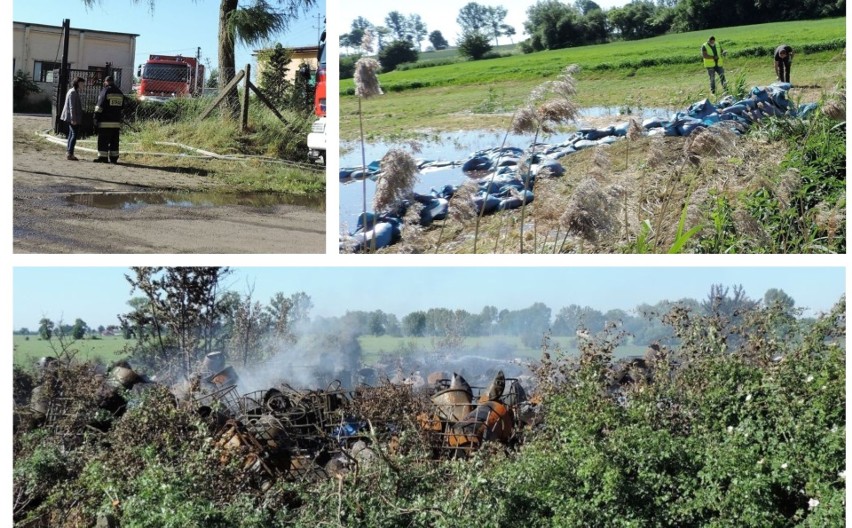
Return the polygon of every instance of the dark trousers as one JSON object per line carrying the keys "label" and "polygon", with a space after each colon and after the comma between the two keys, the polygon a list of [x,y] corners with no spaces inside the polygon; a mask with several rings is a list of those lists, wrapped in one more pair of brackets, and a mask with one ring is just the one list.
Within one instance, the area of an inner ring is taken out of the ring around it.
{"label": "dark trousers", "polygon": [[67,153],[69,156],[73,156],[77,139],[77,125],[73,125],[70,123],[68,123],[67,149]]}
{"label": "dark trousers", "polygon": [[790,81],[790,72],[791,62],[789,59],[785,60],[776,60],[776,69],[778,73],[778,81],[789,83]]}
{"label": "dark trousers", "polygon": [[98,143],[97,141],[98,155],[101,158],[108,158],[111,160],[117,160],[119,156],[120,128],[107,128],[101,127],[98,131]]}
{"label": "dark trousers", "polygon": [[727,90],[727,83],[724,68],[716,66],[711,68],[707,68],[708,73],[710,81],[710,90],[712,94],[716,94],[716,87],[715,76],[718,72],[719,77],[724,89]]}

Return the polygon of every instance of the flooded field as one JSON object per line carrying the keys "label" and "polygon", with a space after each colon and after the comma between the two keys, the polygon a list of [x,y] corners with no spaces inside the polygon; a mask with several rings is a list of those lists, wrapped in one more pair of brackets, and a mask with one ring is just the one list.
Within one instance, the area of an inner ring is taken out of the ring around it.
{"label": "flooded field", "polygon": [[[504,131],[475,130],[440,133],[419,142],[422,151],[414,155],[417,160],[432,161],[459,162],[440,168],[431,168],[421,173],[414,191],[421,194],[429,194],[431,190],[448,184],[455,185],[463,183],[466,178],[460,165],[477,151],[500,146],[505,140],[505,147],[527,148],[532,140],[530,136],[509,134]],[[638,110],[628,115],[622,114],[617,107],[592,107],[582,110],[582,118],[578,122],[578,128],[595,128],[618,124],[632,118],[641,119],[668,116],[672,111],[656,108]],[[380,160],[389,149],[399,147],[400,143],[377,142],[365,144],[363,160],[360,142],[341,143],[340,169],[357,167]],[[363,207],[364,181],[349,181],[340,185],[339,211],[341,227],[348,231],[354,224]],[[540,138],[540,142],[556,144],[563,141],[572,133],[568,132]],[[366,183],[367,210],[371,210],[371,203],[376,184],[367,178]]]}

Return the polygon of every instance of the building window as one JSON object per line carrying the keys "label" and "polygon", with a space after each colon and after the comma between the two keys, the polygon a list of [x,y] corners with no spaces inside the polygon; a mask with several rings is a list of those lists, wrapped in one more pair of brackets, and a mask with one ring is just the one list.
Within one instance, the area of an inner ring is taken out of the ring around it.
{"label": "building window", "polygon": [[41,61],[35,61],[34,64],[33,75],[32,77],[35,82],[53,82],[59,80],[53,78],[53,71],[61,68],[61,64],[57,62]]}

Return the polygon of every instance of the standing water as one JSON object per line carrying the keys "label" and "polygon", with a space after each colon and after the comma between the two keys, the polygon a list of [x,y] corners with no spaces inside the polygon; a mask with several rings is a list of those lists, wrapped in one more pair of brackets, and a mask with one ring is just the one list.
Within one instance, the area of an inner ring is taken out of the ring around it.
{"label": "standing water", "polygon": [[[414,191],[420,194],[429,194],[431,190],[448,184],[459,185],[467,179],[460,166],[477,151],[502,146],[505,137],[505,147],[527,148],[533,139],[528,135],[506,135],[505,131],[474,130],[439,134],[420,141],[421,152],[413,154],[418,161],[460,162],[455,165],[429,169],[421,173]],[[339,211],[342,231],[350,232],[362,210],[364,181],[349,181],[340,184]],[[594,118],[595,122],[600,122],[601,118],[612,117],[610,124],[614,125],[632,118],[667,117],[671,112],[661,109],[645,109],[629,115],[621,115],[618,108],[604,107],[583,108],[577,128],[589,128],[598,127],[583,119]],[[341,144],[340,168],[358,168],[362,166],[361,146],[359,140]],[[399,143],[376,142],[365,144],[366,165],[379,160],[392,148],[399,147]],[[566,140],[572,133],[563,133],[540,138],[539,142],[557,144]],[[372,200],[375,189],[375,182],[366,179],[367,210],[372,210]]]}

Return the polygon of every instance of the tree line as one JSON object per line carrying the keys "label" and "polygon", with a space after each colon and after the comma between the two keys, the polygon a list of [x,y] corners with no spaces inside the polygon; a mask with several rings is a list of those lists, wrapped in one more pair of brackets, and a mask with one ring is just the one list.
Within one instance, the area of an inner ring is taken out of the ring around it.
{"label": "tree line", "polygon": [[[663,321],[663,316],[676,306],[685,306],[697,313],[721,317],[734,322],[757,306],[776,307],[788,326],[795,324],[801,314],[793,299],[782,290],[770,288],[760,300],[749,297],[741,286],[714,285],[704,300],[685,299],[640,305],[630,311],[615,309],[605,311],[572,303],[555,311],[539,301],[525,308],[512,310],[489,305],[476,312],[440,307],[413,311],[401,316],[378,309],[371,311],[350,311],[339,317],[312,318],[313,301],[305,292],[275,293],[266,303],[256,299],[250,286],[244,294],[223,287],[223,280],[232,273],[228,267],[134,267],[125,276],[133,295],[128,302],[129,311],[117,315],[123,336],[132,342],[128,349],[134,359],[153,369],[171,369],[187,373],[211,351],[225,351],[233,363],[246,365],[266,360],[306,335],[334,346],[341,343],[350,348],[358,336],[370,336],[458,338],[493,336],[517,336],[528,346],[538,347],[544,335],[571,336],[603,332],[612,325],[619,325],[638,345],[672,341],[671,329]],[[57,326],[45,316],[40,323],[39,332],[42,338],[64,340],[81,339],[88,330],[87,324],[78,318],[74,325]]]}
{"label": "tree line", "polygon": [[477,313],[459,309],[435,308],[410,312],[399,318],[394,314],[380,310],[347,312],[342,318],[343,325],[349,327],[357,335],[404,337],[445,337],[449,335],[464,337],[503,336],[516,336],[532,346],[539,344],[544,334],[548,333],[553,336],[576,336],[578,332],[592,334],[603,332],[608,325],[616,324],[633,337],[634,343],[642,345],[671,339],[670,327],[662,322],[662,316],[676,306],[684,306],[699,314],[722,316],[732,321],[739,320],[743,314],[761,305],[777,307],[791,323],[799,316],[794,300],[781,289],[769,289],[760,300],[749,297],[741,285],[730,287],[715,284],[704,300],[686,298],[675,301],[664,300],[654,304],[642,303],[632,310],[614,309],[603,311],[587,306],[572,304],[563,307],[555,312],[545,304],[537,302],[526,308],[514,310],[504,309],[489,305]]}
{"label": "tree line", "polygon": [[[845,12],[845,0],[814,0],[806,2],[781,2],[777,0],[635,0],[623,6],[605,10],[592,0],[575,0],[572,4],[555,0],[540,0],[527,8],[524,29],[530,37],[520,43],[523,53],[603,43],[619,40],[636,40],[660,35],[723,27],[782,21],[843,16]],[[450,44],[438,29],[430,33],[418,14],[405,15],[393,10],[384,18],[384,25],[374,24],[362,16],[352,21],[350,31],[340,36],[340,48],[350,51],[350,56],[341,57],[341,78],[349,78],[355,61],[363,54],[376,54],[384,71],[392,71],[401,64],[417,62],[423,41],[427,34],[432,50],[446,49]],[[515,28],[505,23],[507,9],[500,5],[492,6],[470,2],[460,9],[456,19],[460,32],[456,45],[461,56],[474,60],[493,56],[492,45],[499,45],[499,38],[515,36]]]}

